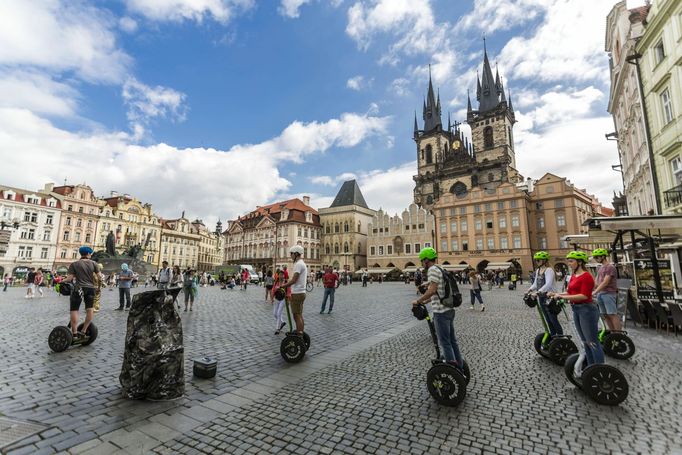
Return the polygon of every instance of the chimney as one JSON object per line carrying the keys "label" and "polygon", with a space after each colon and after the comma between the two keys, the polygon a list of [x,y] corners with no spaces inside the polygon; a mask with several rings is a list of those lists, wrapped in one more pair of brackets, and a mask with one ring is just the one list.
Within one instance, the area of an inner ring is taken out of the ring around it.
{"label": "chimney", "polygon": [[303,203],[307,206],[311,205],[310,204],[310,197],[308,196],[303,196]]}
{"label": "chimney", "polygon": [[54,183],[45,183],[43,191],[46,192],[52,192],[54,188]]}

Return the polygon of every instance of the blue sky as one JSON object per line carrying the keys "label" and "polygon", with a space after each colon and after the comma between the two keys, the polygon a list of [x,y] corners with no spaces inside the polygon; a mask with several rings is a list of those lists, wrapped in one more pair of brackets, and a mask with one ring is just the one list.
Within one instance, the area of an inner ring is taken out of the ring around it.
{"label": "blue sky", "polygon": [[46,181],[88,182],[100,196],[112,190],[129,193],[153,205],[160,216],[175,217],[184,209],[189,216],[225,220],[277,199],[310,194],[316,207],[328,206],[344,178],[357,177],[370,206],[399,212],[411,202],[416,149],[411,138],[414,111],[419,111],[427,87],[429,63],[444,106],[456,120],[463,121],[467,89],[475,90],[476,72],[482,64],[482,35],[486,35],[490,60],[497,61],[506,86],[511,89],[519,121],[515,128],[517,163],[522,175],[538,178],[546,171],[562,175],[609,203],[612,192],[620,188],[620,176],[609,168],[618,161],[615,145],[603,137],[614,128],[608,113],[608,59],[603,49],[605,18],[614,2],[578,0],[220,0],[122,0],[118,1],[6,0],[0,3],[0,180],[5,184],[39,189]]}

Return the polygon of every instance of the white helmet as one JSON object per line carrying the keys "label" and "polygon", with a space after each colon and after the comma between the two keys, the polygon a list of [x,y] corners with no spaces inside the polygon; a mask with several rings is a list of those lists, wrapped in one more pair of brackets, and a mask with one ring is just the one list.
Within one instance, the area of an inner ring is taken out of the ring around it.
{"label": "white helmet", "polygon": [[302,256],[303,256],[304,251],[303,247],[299,245],[294,245],[296,246],[292,246],[289,250],[289,254],[297,253],[298,254]]}

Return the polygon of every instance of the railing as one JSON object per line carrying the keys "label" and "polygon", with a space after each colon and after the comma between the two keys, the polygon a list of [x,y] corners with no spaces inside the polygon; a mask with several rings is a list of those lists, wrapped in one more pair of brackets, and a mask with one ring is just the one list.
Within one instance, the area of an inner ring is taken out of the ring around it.
{"label": "railing", "polygon": [[682,184],[679,185],[668,190],[663,193],[665,202],[666,208],[671,208],[682,204]]}

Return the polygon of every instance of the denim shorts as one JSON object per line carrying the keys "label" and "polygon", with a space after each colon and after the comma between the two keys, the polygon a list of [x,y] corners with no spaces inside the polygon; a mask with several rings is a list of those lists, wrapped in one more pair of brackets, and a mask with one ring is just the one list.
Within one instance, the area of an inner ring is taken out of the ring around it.
{"label": "denim shorts", "polygon": [[605,293],[600,293],[597,298],[597,303],[601,314],[612,315],[617,314],[617,294]]}

